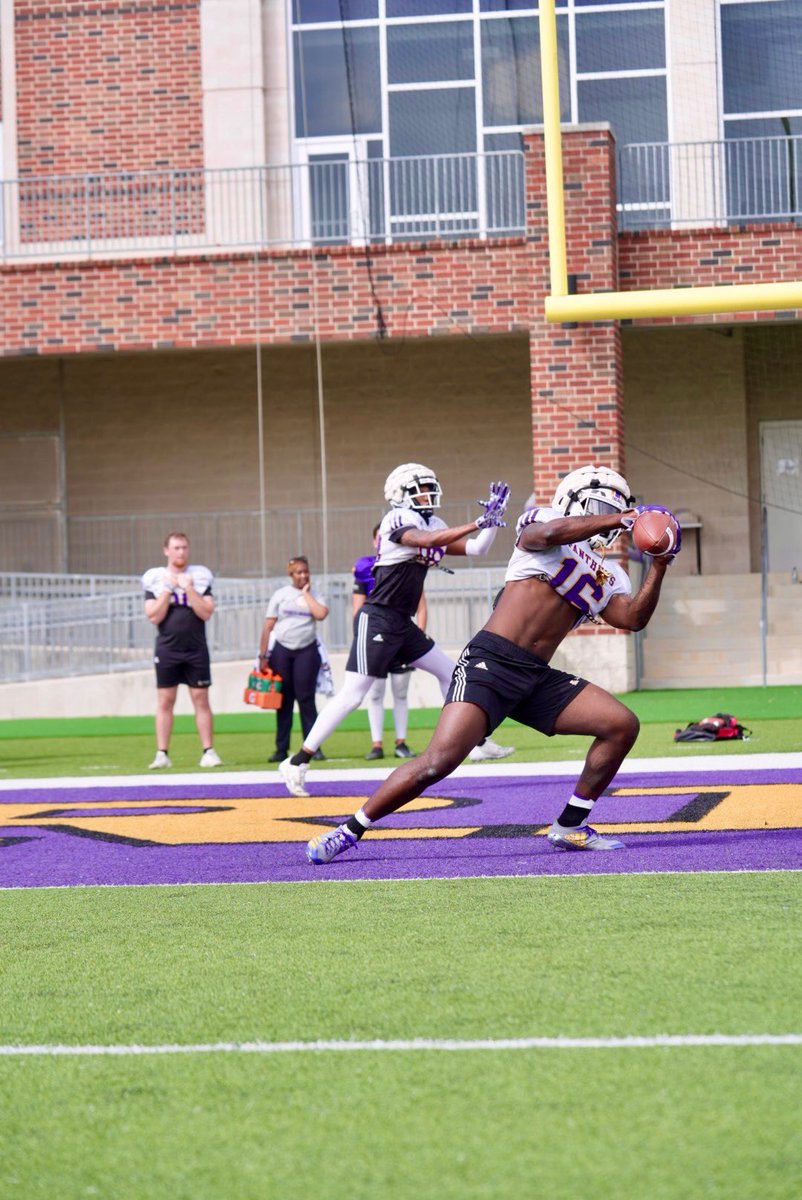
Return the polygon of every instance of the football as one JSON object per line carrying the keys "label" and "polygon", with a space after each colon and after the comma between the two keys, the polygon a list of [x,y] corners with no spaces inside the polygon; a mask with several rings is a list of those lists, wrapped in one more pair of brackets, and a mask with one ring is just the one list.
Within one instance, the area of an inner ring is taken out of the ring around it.
{"label": "football", "polygon": [[653,556],[660,556],[672,553],[677,547],[679,532],[678,524],[670,513],[657,510],[647,510],[638,516],[632,528],[633,541],[639,550]]}

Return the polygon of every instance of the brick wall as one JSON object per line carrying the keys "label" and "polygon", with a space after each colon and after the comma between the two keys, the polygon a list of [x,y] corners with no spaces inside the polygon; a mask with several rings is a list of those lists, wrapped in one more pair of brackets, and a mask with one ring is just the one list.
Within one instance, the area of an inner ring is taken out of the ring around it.
{"label": "brick wall", "polygon": [[[619,285],[621,290],[643,290],[798,281],[802,267],[802,229],[790,224],[670,231],[664,230],[623,233],[618,240],[619,266]],[[636,323],[640,325],[717,324],[737,324],[797,318],[797,312],[776,313],[766,312],[658,318]]]}
{"label": "brick wall", "polygon": [[[541,501],[551,496],[558,477],[579,461],[604,460],[634,473],[633,486],[651,482],[648,453],[627,462],[624,453],[624,399],[622,333],[648,337],[648,327],[678,323],[671,321],[635,322],[632,330],[607,322],[572,327],[547,325],[541,313],[548,282],[544,161],[540,137],[527,136],[528,233],[526,238],[372,248],[371,284],[364,250],[338,247],[311,255],[308,251],[229,256],[19,265],[0,269],[4,314],[2,354],[10,358],[82,355],[161,350],[252,347],[258,339],[266,348],[311,345],[317,327],[326,346],[361,343],[394,360],[394,371],[403,373],[409,345],[427,338],[437,358],[438,343],[482,347],[489,364],[497,355],[499,338],[528,337],[532,425],[525,458],[535,463],[536,494]],[[583,291],[798,278],[802,232],[789,227],[661,232],[616,236],[612,141],[606,132],[580,128],[564,136],[569,271]],[[662,372],[647,345],[638,357],[641,383],[629,389],[630,405],[645,403],[644,420],[631,426],[647,439],[668,428],[668,406],[649,408],[655,387],[664,391],[680,346],[661,343]],[[692,382],[684,409],[688,422],[713,393],[705,385],[711,357],[696,343],[683,378]],[[706,326],[712,338],[715,325],[772,321],[776,313],[757,317],[685,318],[684,323]],[[729,403],[742,404],[743,389],[736,370],[720,382]],[[493,372],[481,374],[482,386],[470,394],[470,405],[486,406]],[[404,401],[424,401],[410,375],[398,393]],[[439,395],[438,365],[428,365],[428,395]],[[723,531],[733,541],[735,513],[723,514]],[[379,341],[377,304],[388,336]],[[100,400],[88,394],[87,412]]]}
{"label": "brick wall", "polygon": [[58,2],[47,0],[14,0],[19,176],[203,166],[199,0],[97,0]]}
{"label": "brick wall", "polygon": [[[320,335],[324,341],[350,341],[377,337],[377,312],[362,251],[335,248],[312,259],[307,251],[262,255],[255,265],[253,257],[216,257],[7,267],[0,274],[5,300],[4,353],[80,353],[85,351],[211,346],[299,343],[315,340],[315,287]],[[460,243],[454,246],[384,247],[373,254],[373,276],[389,338],[521,332],[528,330],[532,303],[531,249],[521,241]]]}

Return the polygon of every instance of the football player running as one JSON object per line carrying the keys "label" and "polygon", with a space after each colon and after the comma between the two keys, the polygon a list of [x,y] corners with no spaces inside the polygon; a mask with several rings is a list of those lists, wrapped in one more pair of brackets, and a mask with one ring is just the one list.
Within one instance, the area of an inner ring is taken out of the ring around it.
{"label": "football player running", "polygon": [[[434,472],[422,464],[406,463],[393,470],[385,482],[385,497],[392,507],[379,526],[378,556],[374,568],[376,584],[354,619],[354,635],[342,688],[318,716],[300,751],[280,764],[279,773],[291,795],[308,796],[304,785],[307,766],[317,749],[364,698],[377,678],[385,678],[391,666],[400,661],[434,674],[446,697],[455,663],[412,621],[419,605],[428,569],[438,564],[445,555],[487,555],[504,520],[510,490],[506,482],[491,483],[488,500],[479,502],[483,510],[475,522],[450,528],[433,512],[440,504],[442,489]],[[484,732],[465,752],[484,739]],[[506,756],[500,747],[497,757]]]}
{"label": "football player running", "polygon": [[515,548],[506,571],[505,584],[490,618],[461,654],[431,743],[421,756],[398,767],[348,822],[310,840],[306,851],[309,862],[322,865],[356,844],[367,829],[451,773],[475,744],[508,716],[545,734],[573,734],[593,737],[575,791],[548,831],[548,843],[561,850],[607,851],[624,848],[620,841],[599,835],[588,822],[593,805],[611,782],[637,737],[640,725],[634,713],[601,687],[551,667],[548,662],[569,632],[585,621],[602,619],[615,629],[641,631],[655,612],[667,566],[680,548],[680,538],[673,554],[653,558],[644,582],[633,597],[628,572],[619,563],[605,560],[606,552],[623,530],[631,529],[638,513],[625,478],[608,467],[587,466],[571,472],[560,482],[550,507],[526,509],[517,522]]}

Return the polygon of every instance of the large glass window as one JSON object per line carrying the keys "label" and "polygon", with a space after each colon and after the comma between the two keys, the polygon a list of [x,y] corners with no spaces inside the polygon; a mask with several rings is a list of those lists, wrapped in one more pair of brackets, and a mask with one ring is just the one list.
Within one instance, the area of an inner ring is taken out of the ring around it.
{"label": "large glass window", "polygon": [[[484,120],[486,126],[518,126],[543,122],[540,62],[539,28],[536,18],[521,18],[482,21],[482,69]],[[564,120],[570,119],[570,95],[568,29],[567,18],[562,17],[557,20],[561,114]]]}
{"label": "large glass window", "polygon": [[578,73],[611,72],[653,68],[664,68],[666,64],[664,17],[662,10],[649,9],[629,11],[591,12],[576,14],[576,64]]}
{"label": "large glass window", "polygon": [[584,122],[609,121],[612,125],[617,141],[621,145],[640,142],[667,141],[666,82],[661,75],[629,78],[609,78],[581,81],[578,86],[579,106],[579,120]]}
{"label": "large glass window", "polygon": [[731,4],[722,0],[720,11],[725,144],[724,163],[728,215],[733,222],[755,217],[770,219],[798,218],[802,210],[802,0],[768,0],[762,3]]}
{"label": "large glass window", "polygon": [[295,118],[296,136],[301,138],[379,132],[381,128],[381,89],[379,65],[379,28],[346,27],[300,32],[295,35]]}
{"label": "large glass window", "polygon": [[349,21],[376,18],[378,14],[378,0],[293,0],[292,7],[294,24],[304,24]]}
{"label": "large glass window", "polygon": [[389,98],[390,128],[390,156],[433,155],[472,152],[477,148],[475,105],[475,92],[473,88],[453,88],[392,92]]}
{"label": "large glass window", "polygon": [[[517,130],[543,122],[537,0],[317,0],[288,0],[294,20],[295,135],[305,143],[305,155],[318,152],[317,139],[352,138],[354,157],[365,156],[365,135],[370,135],[371,237],[430,229],[467,233],[483,220],[488,228],[523,228],[521,163],[507,148],[518,148]],[[565,122],[609,120],[620,146],[633,142],[664,142],[668,137],[664,0],[556,0],[561,119]],[[792,15],[802,10],[802,0],[772,0],[735,5],[719,0],[725,8],[751,9],[777,7]],[[328,236],[336,237],[343,216],[336,204],[328,215]],[[667,199],[665,184],[648,192],[651,206]],[[466,159],[477,151],[487,154],[481,165]],[[449,210],[451,226],[432,214]],[[452,155],[448,164],[424,160]]]}
{"label": "large glass window", "polygon": [[473,25],[470,21],[417,24],[390,25],[387,30],[388,83],[393,84],[474,79]]}
{"label": "large glass window", "polygon": [[775,0],[771,3],[721,4],[722,69],[725,113],[738,113],[779,111],[784,112],[802,109],[802,0]]}
{"label": "large glass window", "polygon": [[472,0],[386,0],[386,16],[390,19],[395,18],[457,14],[470,14],[472,10]]}

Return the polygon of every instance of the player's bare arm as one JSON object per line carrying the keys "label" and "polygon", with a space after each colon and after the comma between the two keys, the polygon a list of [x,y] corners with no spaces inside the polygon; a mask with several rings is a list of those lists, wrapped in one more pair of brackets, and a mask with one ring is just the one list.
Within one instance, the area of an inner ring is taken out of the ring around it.
{"label": "player's bare arm", "polygon": [[628,509],[623,512],[601,516],[569,516],[546,522],[536,522],[526,526],[518,539],[518,546],[524,550],[537,551],[556,546],[583,542],[598,534],[607,534],[615,530],[630,529],[638,514],[635,509]]}
{"label": "player's bare arm", "polygon": [[465,541],[469,535],[476,532],[480,528],[475,521],[468,525],[427,531],[411,528],[405,530],[399,539],[401,544],[418,548],[446,547],[450,549],[456,543]]}
{"label": "player's bare arm", "polygon": [[170,587],[165,587],[158,597],[151,599],[146,599],[144,603],[146,616],[150,622],[156,625],[160,625],[165,618],[171,602],[172,595],[172,591]]}
{"label": "player's bare arm", "polygon": [[[444,548],[446,553],[470,556],[486,554],[493,543],[497,529],[505,526],[504,514],[510,497],[510,487],[503,481],[490,483],[488,499],[477,501],[484,510],[472,524],[433,531],[407,530],[401,537],[402,544],[422,548]],[[420,491],[424,498],[431,493],[424,486]]]}
{"label": "player's bare arm", "polygon": [[653,557],[650,568],[642,585],[634,596],[614,595],[600,614],[605,622],[614,627],[634,632],[639,631],[646,627],[657,606],[665,573],[671,560],[669,556]]}

